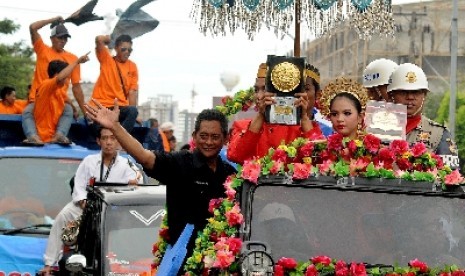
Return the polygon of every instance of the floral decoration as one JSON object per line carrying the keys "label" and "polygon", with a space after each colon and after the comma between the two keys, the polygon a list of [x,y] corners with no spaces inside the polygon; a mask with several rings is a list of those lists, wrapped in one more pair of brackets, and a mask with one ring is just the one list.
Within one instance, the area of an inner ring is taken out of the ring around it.
{"label": "floral decoration", "polygon": [[[293,142],[270,149],[265,157],[248,160],[238,167],[238,173],[228,177],[224,184],[225,197],[210,200],[209,211],[212,215],[203,231],[199,233],[196,239],[194,252],[187,260],[185,267],[186,275],[206,275],[213,273],[220,275],[230,275],[238,272],[238,263],[242,242],[238,235],[238,230],[244,219],[241,213],[239,204],[236,200],[237,190],[245,180],[257,184],[260,177],[272,175],[282,175],[297,181],[313,176],[323,175],[339,177],[358,176],[369,178],[400,178],[412,181],[425,181],[441,183],[443,190],[448,185],[461,185],[465,180],[458,170],[453,171],[443,163],[440,157],[427,151],[426,146],[421,142],[410,147],[406,141],[397,140],[385,147],[376,136],[367,134],[355,140],[348,139],[339,134],[332,134],[325,140],[310,140],[303,138],[297,138]],[[412,260],[407,267],[373,267],[367,268],[361,263],[348,264],[341,260],[335,260],[325,256],[316,256],[305,262],[299,262],[289,258],[282,258],[275,264],[275,275],[312,275],[363,276],[370,274],[376,276],[411,276],[422,275],[465,276],[465,271],[454,265],[446,265],[440,268],[430,268],[419,260]],[[166,249],[166,229],[166,216],[159,233],[159,240],[154,246],[154,270],[159,265],[160,259]]]}
{"label": "floral decoration", "polygon": [[254,96],[255,92],[253,87],[248,88],[250,89],[241,90],[235,93],[233,97],[229,96],[222,97],[222,105],[216,106],[215,108],[228,117],[232,116],[240,111],[246,111],[254,105]]}

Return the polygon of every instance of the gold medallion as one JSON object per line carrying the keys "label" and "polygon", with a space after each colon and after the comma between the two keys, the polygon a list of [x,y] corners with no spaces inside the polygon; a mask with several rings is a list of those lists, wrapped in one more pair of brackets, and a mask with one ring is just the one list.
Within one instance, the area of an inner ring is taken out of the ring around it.
{"label": "gold medallion", "polygon": [[417,81],[416,74],[413,72],[408,72],[406,75],[406,81],[409,83],[415,83]]}
{"label": "gold medallion", "polygon": [[289,92],[294,90],[300,83],[300,70],[296,65],[289,62],[283,62],[276,65],[271,72],[271,81],[274,87],[278,90],[282,92]]}

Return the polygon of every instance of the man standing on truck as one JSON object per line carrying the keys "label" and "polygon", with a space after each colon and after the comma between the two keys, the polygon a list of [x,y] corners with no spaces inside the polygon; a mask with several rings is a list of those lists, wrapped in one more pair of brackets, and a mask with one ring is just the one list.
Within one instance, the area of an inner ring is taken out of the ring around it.
{"label": "man standing on truck", "polygon": [[74,187],[72,193],[72,201],[65,206],[56,217],[51,229],[44,257],[44,261],[45,265],[40,275],[51,275],[52,266],[55,266],[60,259],[61,252],[63,248],[63,243],[61,239],[62,233],[62,229],[71,222],[77,220],[81,215],[86,205],[87,193],[86,189],[87,185],[93,181],[126,183],[135,185],[142,182],[142,176],[135,166],[127,159],[118,154],[119,144],[111,130],[106,128],[100,128],[98,132],[96,142],[101,148],[101,152],[96,154],[90,155],[84,158],[77,169],[74,179]]}
{"label": "man standing on truck", "polygon": [[228,176],[235,173],[235,169],[219,157],[219,152],[227,141],[228,129],[227,117],[219,111],[212,109],[203,110],[196,118],[194,131],[192,135],[196,148],[192,151],[178,151],[167,153],[151,151],[143,148],[141,144],[126,131],[118,121],[119,110],[116,99],[113,110],[104,107],[98,101],[94,101],[96,107],[86,106],[88,116],[103,126],[112,130],[116,138],[124,149],[142,165],[147,175],[156,179],[167,187],[167,193],[166,198],[168,215],[169,243],[174,245],[187,224],[194,224],[194,230],[187,246],[187,252],[185,260],[192,255],[197,231],[203,231],[207,223],[207,219],[212,216],[208,210],[210,200],[224,196],[225,191],[223,184]]}
{"label": "man standing on truck", "polygon": [[[36,65],[29,95],[29,103],[23,111],[23,130],[26,137],[25,142],[37,144],[43,144],[37,133],[33,115],[36,92],[41,83],[48,78],[47,70],[49,63],[53,60],[61,60],[69,64],[71,64],[77,60],[77,56],[65,50],[64,48],[68,40],[71,37],[66,27],[62,24],[65,20],[60,16],[38,21],[33,23],[29,26],[32,44],[37,57]],[[80,67],[78,64],[74,69],[71,75],[72,92],[80,108],[84,113],[84,97],[80,82]],[[63,116],[58,125],[58,129],[65,128],[69,128],[72,122],[73,114],[77,114],[77,111],[72,104],[66,104],[64,111],[68,116]],[[51,30],[50,38],[53,46],[46,45],[38,31],[40,29],[49,24],[56,24]],[[64,84],[64,91],[68,91],[69,81]],[[60,130],[58,133],[62,133]]]}

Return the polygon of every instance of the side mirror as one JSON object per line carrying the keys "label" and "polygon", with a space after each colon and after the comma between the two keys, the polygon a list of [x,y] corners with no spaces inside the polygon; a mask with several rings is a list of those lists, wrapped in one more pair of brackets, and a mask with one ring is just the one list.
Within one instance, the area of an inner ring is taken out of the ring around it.
{"label": "side mirror", "polygon": [[80,254],[72,254],[66,261],[65,267],[68,271],[73,272],[81,272],[86,266],[86,257]]}

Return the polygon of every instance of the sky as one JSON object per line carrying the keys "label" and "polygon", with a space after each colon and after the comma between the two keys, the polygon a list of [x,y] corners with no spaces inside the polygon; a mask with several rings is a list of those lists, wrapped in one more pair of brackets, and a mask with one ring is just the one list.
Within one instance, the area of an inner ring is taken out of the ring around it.
{"label": "sky", "polygon": [[[220,36],[204,35],[199,31],[198,27],[190,16],[193,0],[155,0],[142,9],[160,22],[159,26],[153,31],[134,39],[133,44],[134,50],[130,58],[137,64],[139,72],[139,104],[154,96],[170,94],[178,102],[179,110],[187,109],[193,112],[199,112],[205,108],[211,108],[213,96],[222,96],[253,86],[258,65],[266,60],[267,54],[284,55],[294,48],[292,36],[286,36],[281,40],[265,28],[252,41],[248,40],[244,31],[238,30],[234,35]],[[78,26],[68,23],[66,25],[71,35],[65,49],[79,56],[91,51],[90,61],[81,66],[81,80],[95,82],[99,73],[99,65],[95,55],[95,36],[102,34],[110,34],[117,21],[115,14],[116,9],[124,10],[134,1],[128,0],[100,0],[94,10],[97,15],[105,16],[105,20],[91,22]],[[2,42],[9,43],[22,40],[30,44],[30,37],[28,27],[32,22],[57,16],[65,18],[85,4],[88,0],[61,1],[56,0],[0,0],[0,19],[9,18],[22,27],[15,34],[1,37]],[[235,76],[239,79],[238,84],[229,93],[221,81],[222,74]],[[49,45],[50,30],[47,26],[38,31]],[[392,0],[393,4],[412,2],[412,0]],[[302,31],[301,42],[310,37]],[[197,94],[193,100],[191,96],[193,88]]]}

